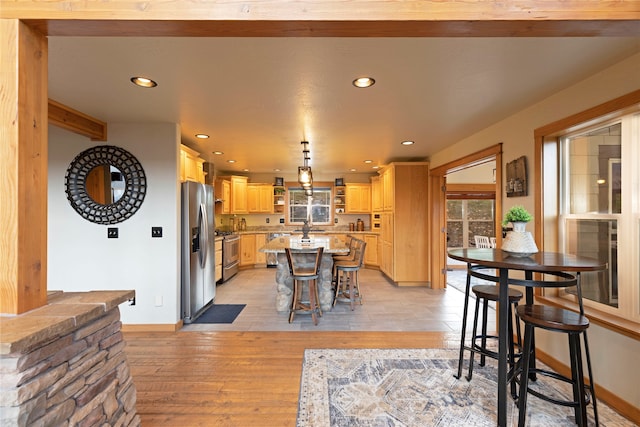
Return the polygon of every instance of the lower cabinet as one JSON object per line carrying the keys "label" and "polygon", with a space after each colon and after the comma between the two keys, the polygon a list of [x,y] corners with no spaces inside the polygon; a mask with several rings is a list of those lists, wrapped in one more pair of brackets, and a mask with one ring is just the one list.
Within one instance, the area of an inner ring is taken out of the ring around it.
{"label": "lower cabinet", "polygon": [[222,264],[223,260],[222,255],[222,248],[223,244],[222,239],[216,239],[214,244],[215,256],[215,283],[222,279]]}
{"label": "lower cabinet", "polygon": [[266,254],[259,251],[266,243],[266,234],[262,233],[257,233],[255,234],[242,234],[240,238],[240,266],[243,267],[255,266],[262,267],[266,267]]}
{"label": "lower cabinet", "polygon": [[363,240],[366,242],[364,263],[368,266],[379,266],[378,255],[378,234],[365,234]]}
{"label": "lower cabinet", "polygon": [[256,234],[242,234],[240,237],[240,266],[253,266],[256,261]]}

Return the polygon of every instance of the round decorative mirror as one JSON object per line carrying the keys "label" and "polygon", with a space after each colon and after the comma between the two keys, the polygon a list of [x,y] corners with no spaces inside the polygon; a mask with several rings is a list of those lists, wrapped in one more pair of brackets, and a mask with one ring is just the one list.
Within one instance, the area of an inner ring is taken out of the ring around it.
{"label": "round decorative mirror", "polygon": [[146,194],[146,177],[142,166],[132,154],[121,148],[113,146],[97,146],[88,149],[79,154],[71,163],[65,174],[65,184],[67,197],[73,208],[82,216],[89,221],[100,224],[115,224],[130,218],[140,207]]}

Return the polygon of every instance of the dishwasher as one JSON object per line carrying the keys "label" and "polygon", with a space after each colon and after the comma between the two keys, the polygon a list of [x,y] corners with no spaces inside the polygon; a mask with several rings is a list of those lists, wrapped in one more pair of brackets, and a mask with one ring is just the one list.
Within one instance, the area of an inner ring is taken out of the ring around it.
{"label": "dishwasher", "polygon": [[[267,253],[266,256],[266,260],[267,268],[275,268],[277,265],[277,254],[275,253]],[[283,237],[288,237],[292,234],[288,233],[269,233],[267,236],[267,242],[268,242],[276,238]]]}

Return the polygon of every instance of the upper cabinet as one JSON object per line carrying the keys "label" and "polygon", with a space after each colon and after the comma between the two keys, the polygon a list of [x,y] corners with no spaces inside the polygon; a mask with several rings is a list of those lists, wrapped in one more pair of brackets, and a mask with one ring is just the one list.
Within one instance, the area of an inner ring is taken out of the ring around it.
{"label": "upper cabinet", "polygon": [[204,159],[200,158],[200,154],[194,150],[184,145],[181,145],[180,156],[180,182],[191,181],[205,183],[203,169]]}
{"label": "upper cabinet", "polygon": [[247,204],[249,213],[273,213],[274,203],[274,192],[272,184],[250,183],[247,186]]}
{"label": "upper cabinet", "polygon": [[248,213],[247,185],[248,179],[247,177],[239,176],[231,176],[231,214],[237,214]]}
{"label": "upper cabinet", "polygon": [[371,185],[366,183],[346,184],[346,203],[345,212],[349,214],[354,213],[371,213]]}
{"label": "upper cabinet", "polygon": [[371,178],[371,207],[373,212],[378,212],[382,210],[382,191],[380,177],[376,176]]}
{"label": "upper cabinet", "polygon": [[216,180],[216,197],[219,201],[216,204],[216,213],[221,214],[245,214],[249,213],[248,208],[247,185],[248,178],[241,176],[231,176],[227,177],[221,177]]}
{"label": "upper cabinet", "polygon": [[231,184],[230,180],[226,179],[216,179],[215,192],[216,199],[215,208],[215,213],[219,215],[222,214],[231,214]]}
{"label": "upper cabinet", "polygon": [[388,167],[381,171],[380,176],[381,185],[382,193],[382,210],[384,211],[393,210],[394,204],[394,197],[395,193],[394,188],[395,181],[394,180],[394,167]]}

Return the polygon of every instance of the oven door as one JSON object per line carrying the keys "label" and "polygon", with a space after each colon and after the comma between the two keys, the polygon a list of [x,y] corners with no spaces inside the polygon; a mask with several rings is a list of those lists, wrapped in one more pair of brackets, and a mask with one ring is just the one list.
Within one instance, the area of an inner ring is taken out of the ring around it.
{"label": "oven door", "polygon": [[226,281],[238,272],[240,255],[239,248],[240,237],[236,235],[232,236],[226,236],[223,241],[223,261],[222,282]]}

